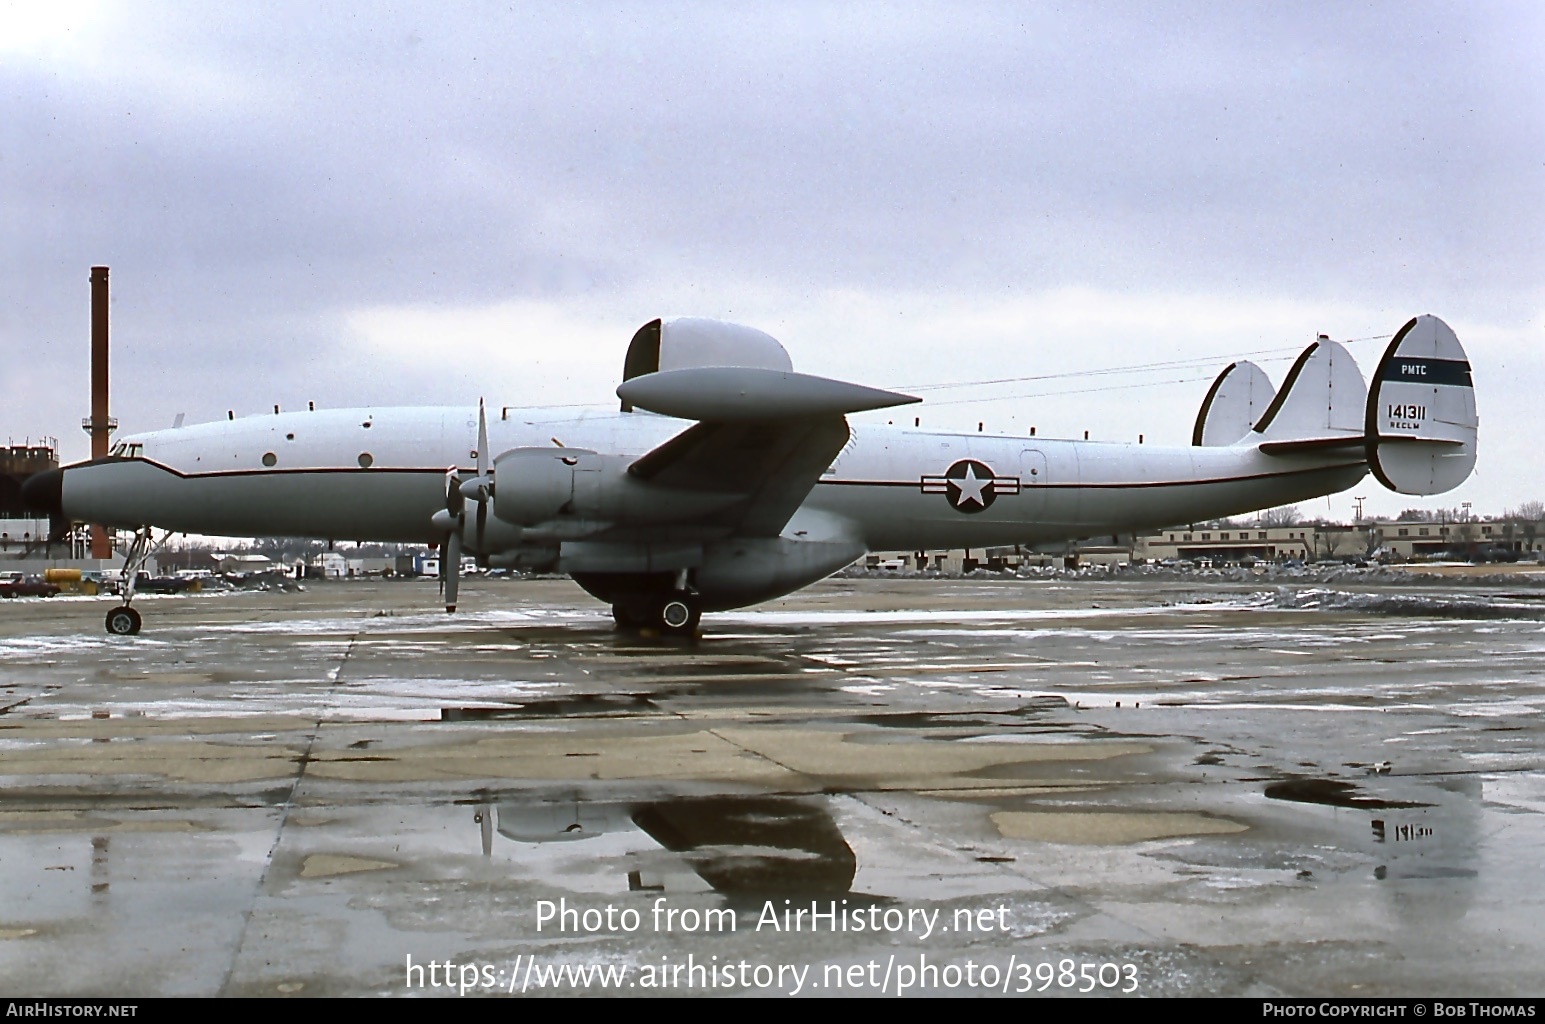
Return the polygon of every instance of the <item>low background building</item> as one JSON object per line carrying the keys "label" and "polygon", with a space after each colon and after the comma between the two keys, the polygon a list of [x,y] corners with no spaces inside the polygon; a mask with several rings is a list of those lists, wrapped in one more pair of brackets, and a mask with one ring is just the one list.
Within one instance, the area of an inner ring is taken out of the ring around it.
{"label": "low background building", "polygon": [[1012,571],[1027,567],[1075,567],[1086,565],[1181,561],[1217,566],[1270,562],[1370,561],[1397,562],[1441,559],[1461,561],[1545,560],[1545,521],[1521,515],[1488,519],[1450,518],[1448,513],[1436,511],[1431,519],[1408,517],[1393,522],[1261,524],[1222,521],[1173,527],[1143,535],[1101,536],[1065,544],[943,551],[881,552],[866,556],[865,567],[872,571],[930,571],[957,573],[978,569]]}
{"label": "low background building", "polygon": [[1538,560],[1545,547],[1545,522],[1532,518],[1514,516],[1485,519],[1449,519],[1441,516],[1437,521],[1409,519],[1371,524],[1377,547],[1397,560],[1428,558],[1449,558],[1459,560],[1489,560],[1527,558]]}

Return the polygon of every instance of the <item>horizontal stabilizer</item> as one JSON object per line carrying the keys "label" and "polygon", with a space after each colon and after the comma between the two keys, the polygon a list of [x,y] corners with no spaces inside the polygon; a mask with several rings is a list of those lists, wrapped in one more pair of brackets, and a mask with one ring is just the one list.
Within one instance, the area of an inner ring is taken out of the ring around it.
{"label": "horizontal stabilizer", "polygon": [[1323,337],[1304,350],[1289,372],[1282,386],[1254,427],[1251,440],[1265,443],[1310,441],[1321,444],[1340,438],[1362,440],[1366,391],[1361,373],[1349,352],[1339,343]]}
{"label": "horizontal stabilizer", "polygon": [[1424,495],[1447,492],[1467,479],[1475,465],[1478,422],[1469,361],[1453,330],[1439,318],[1427,314],[1411,320],[1394,337],[1376,369],[1365,412],[1367,458],[1373,473],[1383,485],[1400,493]]}
{"label": "horizontal stabilizer", "polygon": [[626,381],[616,389],[619,397],[629,405],[676,418],[716,422],[737,422],[835,416],[917,402],[918,398],[884,390],[788,371],[751,367],[712,366],[652,372]]}
{"label": "horizontal stabilizer", "polygon": [[1328,454],[1338,452],[1362,454],[1366,446],[1364,438],[1360,435],[1352,436],[1341,436],[1280,441],[1271,441],[1263,442],[1258,445],[1259,450],[1268,455],[1308,454]]}
{"label": "horizontal stabilizer", "polygon": [[1193,429],[1192,442],[1193,446],[1229,446],[1245,438],[1275,396],[1275,390],[1266,374],[1252,362],[1240,361],[1231,364],[1216,378],[1201,406]]}

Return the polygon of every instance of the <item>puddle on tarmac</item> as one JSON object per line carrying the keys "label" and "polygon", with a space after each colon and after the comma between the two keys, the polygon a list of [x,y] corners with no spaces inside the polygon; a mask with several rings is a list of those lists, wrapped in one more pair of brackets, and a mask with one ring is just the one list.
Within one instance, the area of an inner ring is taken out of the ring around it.
{"label": "puddle on tarmac", "polygon": [[[851,892],[858,860],[823,798],[748,796],[711,796],[635,802],[559,801],[502,801],[479,805],[476,814],[485,856],[493,855],[501,841],[540,848],[558,843],[557,858],[585,858],[584,844],[594,843],[604,863],[613,845],[601,841],[607,836],[620,837],[630,851],[617,866],[631,891],[665,891],[683,888],[683,868],[695,878],[686,888],[709,889],[729,897],[750,897],[845,894]],[[527,868],[542,861],[522,850],[518,860]]]}
{"label": "puddle on tarmac", "polygon": [[456,722],[542,718],[602,717],[614,715],[621,716],[633,716],[652,707],[651,695],[639,693],[625,694],[581,694],[570,697],[524,701],[501,706],[461,707],[441,707],[440,722]]}
{"label": "puddle on tarmac", "polygon": [[[849,716],[846,720],[858,724],[904,729],[952,729],[993,728],[1007,726],[1022,727],[1026,718],[1034,718],[1049,712],[1064,711],[1071,707],[1070,701],[1060,696],[1040,696],[1021,703],[1016,707],[993,713],[971,712],[899,712],[884,714]],[[1045,723],[1059,729],[1063,727],[1063,723]]]}

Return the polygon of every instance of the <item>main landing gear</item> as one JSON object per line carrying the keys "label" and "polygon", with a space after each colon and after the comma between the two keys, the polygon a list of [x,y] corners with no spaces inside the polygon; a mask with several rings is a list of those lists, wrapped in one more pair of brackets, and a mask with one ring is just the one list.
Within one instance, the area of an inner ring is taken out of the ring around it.
{"label": "main landing gear", "polygon": [[112,609],[106,614],[105,623],[106,631],[112,635],[132,636],[140,633],[143,617],[131,605],[140,573],[152,555],[170,539],[173,531],[164,531],[158,541],[155,537],[153,528],[147,526],[137,529],[127,554],[121,577],[122,605]]}
{"label": "main landing gear", "polygon": [[666,635],[689,637],[696,635],[701,619],[702,610],[699,596],[685,590],[679,590],[660,595],[641,595],[612,603],[612,614],[618,626],[624,629],[655,629]]}
{"label": "main landing gear", "polygon": [[703,609],[703,596],[695,590],[690,570],[682,569],[669,572],[635,573],[574,573],[573,578],[586,592],[610,605],[613,617],[619,630],[648,632],[653,635],[689,638],[697,636]]}

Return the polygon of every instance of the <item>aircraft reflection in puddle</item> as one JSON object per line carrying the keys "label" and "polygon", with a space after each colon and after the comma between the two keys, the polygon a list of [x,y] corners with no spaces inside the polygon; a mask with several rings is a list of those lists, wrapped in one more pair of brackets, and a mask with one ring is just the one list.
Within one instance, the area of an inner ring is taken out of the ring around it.
{"label": "aircraft reflection in puddle", "polygon": [[[631,803],[573,801],[536,803],[504,802],[477,806],[484,856],[492,854],[495,833],[516,842],[540,844],[580,842],[608,834],[635,831],[644,833],[682,862],[715,891],[731,896],[849,893],[856,871],[856,857],[822,801],[798,798],[717,796]],[[665,891],[667,881],[634,868],[628,872],[629,890]]]}
{"label": "aircraft reflection in puddle", "polygon": [[1480,877],[1484,808],[1482,779],[1478,776],[1407,777],[1379,775],[1365,787],[1330,779],[1297,779],[1268,785],[1263,793],[1270,799],[1335,808],[1332,818],[1341,844],[1366,856],[1375,863],[1371,876],[1401,921],[1426,925],[1460,920],[1473,906]]}

